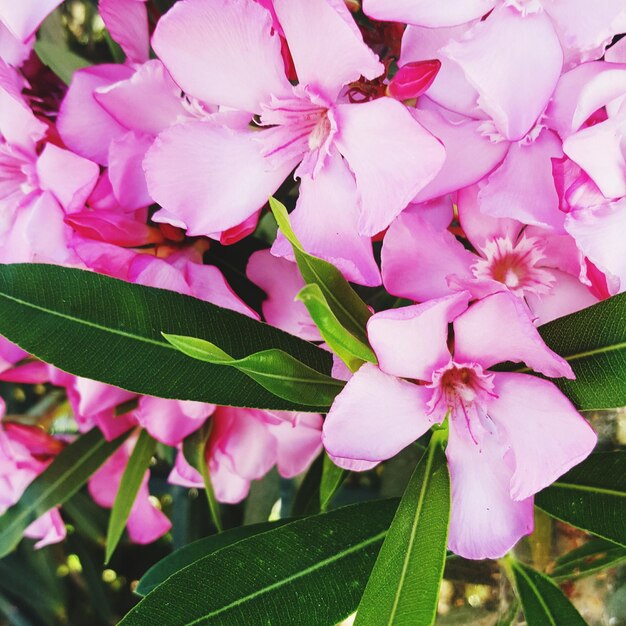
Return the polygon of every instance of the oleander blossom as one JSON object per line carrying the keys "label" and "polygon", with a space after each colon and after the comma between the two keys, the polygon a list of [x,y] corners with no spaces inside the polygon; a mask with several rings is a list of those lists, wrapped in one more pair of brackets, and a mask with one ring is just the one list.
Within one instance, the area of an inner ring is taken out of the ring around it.
{"label": "oleander blossom", "polygon": [[[597,438],[593,430],[552,382],[527,374],[490,371],[490,367],[504,361],[523,362],[531,369],[550,377],[574,377],[569,364],[545,346],[520,301],[512,293],[502,292],[491,295],[469,306],[470,293],[461,292],[421,304],[376,313],[368,323],[368,336],[379,364],[366,363],[354,374],[333,404],[324,423],[323,444],[337,464],[354,470],[367,469],[391,457],[448,416],[449,438],[446,452],[452,484],[452,501],[449,546],[455,553],[470,559],[499,558],[533,528],[533,496],[593,451]],[[448,326],[451,322],[454,329],[453,349],[448,350]]]}

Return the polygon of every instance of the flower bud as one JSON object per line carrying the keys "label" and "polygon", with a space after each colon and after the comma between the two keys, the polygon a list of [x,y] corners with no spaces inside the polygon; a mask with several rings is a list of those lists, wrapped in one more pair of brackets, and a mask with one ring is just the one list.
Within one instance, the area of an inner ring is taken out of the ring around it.
{"label": "flower bud", "polygon": [[403,101],[417,98],[421,95],[431,86],[441,67],[441,62],[437,59],[428,60],[413,62],[407,64],[400,68],[391,81],[387,88],[387,94],[392,97],[398,100]]}

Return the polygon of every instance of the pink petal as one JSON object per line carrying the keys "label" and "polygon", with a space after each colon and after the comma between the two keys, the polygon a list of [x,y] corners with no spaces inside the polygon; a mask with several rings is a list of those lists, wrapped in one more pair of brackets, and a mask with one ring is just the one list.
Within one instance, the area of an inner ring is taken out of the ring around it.
{"label": "pink petal", "polygon": [[285,77],[279,37],[273,31],[271,14],[252,0],[189,0],[176,4],[158,23],[152,41],[153,48],[181,88],[190,95],[210,104],[218,104],[260,114],[260,103],[270,102],[270,96],[288,96],[291,89]]}
{"label": "pink petal", "polygon": [[[368,286],[377,286],[381,284],[380,272],[374,259],[371,238],[357,234],[357,225],[359,218],[357,191],[354,178],[340,155],[335,152],[316,176],[303,175],[301,179],[300,192],[295,209],[290,215],[291,224],[303,247],[310,253],[328,261],[339,268],[348,280]],[[280,232],[271,253],[294,260],[293,251],[290,244]],[[332,222],[332,228],[327,228]]]}
{"label": "pink petal", "polygon": [[263,316],[268,323],[290,333],[310,341],[322,341],[318,330],[312,321],[303,303],[294,301],[296,295],[305,285],[296,264],[285,259],[273,256],[269,250],[259,250],[251,255],[246,270],[246,274],[251,281],[265,291],[267,297],[262,304]]}
{"label": "pink petal", "polygon": [[0,0],[0,19],[12,32],[15,36],[24,41],[30,37],[37,29],[46,16],[54,10],[61,2],[61,0],[20,0],[16,2],[15,0]]}
{"label": "pink petal", "polygon": [[552,169],[552,159],[562,157],[560,141],[554,133],[543,131],[533,143],[513,143],[502,165],[492,173],[481,187],[478,197],[479,209],[487,215],[499,218],[512,218],[524,223],[545,227],[561,232],[564,216],[559,210],[559,200],[554,181]]}
{"label": "pink petal", "polygon": [[555,90],[552,100],[546,112],[547,123],[564,138],[577,131],[591,115],[626,92],[626,65],[620,65],[598,61],[583,64],[564,74],[560,79]]}
{"label": "pink petal", "polygon": [[526,363],[528,367],[549,377],[566,377],[571,379],[575,377],[568,363],[546,346],[532,322],[525,304],[517,297],[507,292],[502,292],[490,296],[476,303],[454,321],[455,337],[454,359],[458,362],[469,361],[478,363],[484,368],[507,361]]}
{"label": "pink petal", "polygon": [[133,73],[132,67],[116,64],[94,66],[75,72],[69,89],[60,107],[57,123],[58,130],[66,146],[77,154],[103,165],[107,165],[109,143],[114,139],[124,134],[128,131],[114,119],[99,105],[94,96],[95,90],[129,78]]}
{"label": "pink petal", "polygon": [[[0,371],[4,371],[19,361],[27,357],[29,354],[2,336],[0,336]],[[2,407],[2,403],[0,403],[0,409]],[[0,414],[3,412],[0,410]]]}
{"label": "pink petal", "polygon": [[280,475],[286,478],[291,478],[305,471],[319,454],[322,448],[321,434],[323,422],[321,415],[310,413],[293,414],[293,421],[284,420],[275,425],[267,426],[278,442],[277,451],[277,465]]}
{"label": "pink petal", "polygon": [[244,221],[265,204],[296,164],[292,160],[273,170],[261,154],[260,146],[253,131],[236,131],[211,121],[185,124],[172,127],[161,133],[147,154],[144,164],[150,195],[170,213],[184,223],[190,235],[210,235],[235,226]]}
{"label": "pink petal", "polygon": [[155,541],[169,531],[172,525],[167,516],[161,511],[148,499],[149,494],[146,480],[140,489],[128,519],[127,526],[128,534],[131,541],[138,544],[144,545]]}
{"label": "pink petal", "polygon": [[376,461],[372,462],[345,458],[329,455],[334,464],[340,467],[349,471],[367,471],[374,468],[380,462]]}
{"label": "pink petal", "polygon": [[521,537],[533,531],[533,502],[531,498],[519,502],[513,501],[510,495],[511,470],[502,458],[506,449],[488,434],[478,446],[469,436],[452,421],[446,453],[449,467],[452,492],[452,501],[449,534],[449,548],[458,555],[470,559],[499,558],[514,546]]}
{"label": "pink petal", "polygon": [[148,16],[145,2],[140,0],[100,0],[98,7],[99,12],[113,40],[119,44],[129,60],[134,63],[140,63],[148,61],[150,48],[148,24]]}
{"label": "pink petal", "polygon": [[624,241],[626,241],[626,198],[614,203],[610,203],[594,208],[585,208],[577,209],[568,214],[565,226],[567,231],[573,236],[582,252],[601,270],[619,281],[619,291],[623,291],[626,287],[626,256],[624,252]]}
{"label": "pink petal", "polygon": [[340,104],[336,109],[338,132],[336,143],[341,153],[346,157],[349,166],[355,175],[361,207],[358,230],[360,234],[372,236],[383,230],[434,177],[441,168],[445,159],[445,151],[441,144],[416,121],[402,104],[388,97],[384,97],[362,104]]}
{"label": "pink petal", "polygon": [[[510,140],[519,140],[532,128],[548,103],[561,72],[563,55],[558,38],[548,17],[542,12],[522,16],[514,7],[504,6],[497,9],[484,21],[478,23],[464,40],[450,43],[445,50],[446,54],[461,66],[468,80],[479,92],[479,106],[492,117],[500,133]],[[500,50],[501,54],[494,54],[494,50]]]}
{"label": "pink petal", "polygon": [[507,142],[494,142],[486,135],[480,132],[482,122],[473,120],[449,121],[437,105],[431,105],[426,109],[415,110],[415,118],[442,143],[446,151],[446,159],[442,168],[433,180],[423,189],[418,194],[414,200],[416,202],[426,201],[475,183],[491,172],[506,156],[508,148]]}
{"label": "pink petal", "polygon": [[82,377],[74,377],[73,382],[73,387],[78,395],[79,401],[77,408],[79,413],[83,415],[93,414],[104,410],[113,408],[137,397],[134,393],[122,389],[117,387]]}
{"label": "pink petal", "polygon": [[469,294],[462,292],[421,304],[383,311],[372,316],[367,325],[368,337],[379,361],[380,369],[386,373],[396,376],[429,381],[434,370],[446,364],[451,357],[447,346],[448,324],[467,308]]}
{"label": "pink petal", "polygon": [[15,67],[21,67],[31,54],[35,41],[35,36],[29,38],[24,42],[10,31],[4,23],[0,21],[0,58],[9,65]]}
{"label": "pink petal", "polygon": [[139,401],[139,407],[133,413],[140,425],[148,431],[150,435],[165,445],[175,446],[181,443],[183,439],[203,425],[215,409],[214,405],[206,404],[197,402],[169,400],[147,396],[142,396]]}
{"label": "pink petal", "polygon": [[[130,78],[99,89],[93,94],[96,100],[117,122],[126,128],[150,135],[155,135],[173,124],[186,115],[180,90],[160,61],[152,60],[142,64]],[[141,4],[136,0],[127,0],[135,4]]]}
{"label": "pink petal", "polygon": [[598,437],[588,423],[552,382],[524,374],[496,373],[494,378],[496,398],[492,399],[489,406],[489,414],[510,446],[514,470],[510,486],[511,497],[515,500],[522,500],[531,496],[549,485],[572,467],[578,464],[590,454],[595,446]]}
{"label": "pink petal", "polygon": [[421,436],[433,424],[427,417],[427,403],[432,391],[386,374],[373,364],[365,363],[354,375],[336,398],[324,422],[323,433],[323,444],[330,455],[347,459],[376,462],[390,458]]}
{"label": "pink petal", "polygon": [[69,151],[59,148],[53,144],[47,143],[37,162],[37,172],[40,188],[45,191],[52,192],[65,211],[71,212],[82,209],[87,199],[93,190],[99,177],[99,167],[94,163]]}
{"label": "pink petal", "polygon": [[433,28],[414,26],[407,26],[402,39],[401,57],[399,62],[400,66],[413,62],[429,59],[438,59],[441,63],[441,67],[433,83],[428,89],[427,97],[446,109],[472,117],[482,117],[477,109],[477,103],[478,95],[475,88],[468,82],[461,67],[445,53],[446,47],[450,42],[461,40],[473,24],[464,25],[447,28]]}
{"label": "pink petal", "polygon": [[44,514],[29,525],[24,532],[24,536],[38,540],[34,547],[38,549],[64,540],[66,536],[66,528],[62,518],[58,509],[53,509]]}
{"label": "pink petal", "polygon": [[444,296],[451,292],[446,278],[453,274],[466,278],[472,278],[471,267],[477,257],[465,249],[448,230],[434,227],[421,216],[418,208],[411,208],[400,215],[391,225],[383,241],[382,256],[383,281],[386,289],[393,295],[417,301],[423,301]]}
{"label": "pink petal", "polygon": [[496,0],[449,0],[444,3],[439,3],[428,0],[363,0],[363,11],[371,18],[383,21],[393,21],[434,28],[459,25],[481,17],[489,12],[496,5]]}
{"label": "pink petal", "polygon": [[626,39],[622,38],[609,48],[605,53],[604,57],[605,61],[613,63],[626,63]]}
{"label": "pink petal", "polygon": [[313,87],[331,101],[335,99],[343,86],[358,79],[361,75],[371,80],[383,73],[384,67],[373,52],[368,48],[344,3],[332,2],[325,0],[274,0],[273,5],[288,42],[300,84]]}

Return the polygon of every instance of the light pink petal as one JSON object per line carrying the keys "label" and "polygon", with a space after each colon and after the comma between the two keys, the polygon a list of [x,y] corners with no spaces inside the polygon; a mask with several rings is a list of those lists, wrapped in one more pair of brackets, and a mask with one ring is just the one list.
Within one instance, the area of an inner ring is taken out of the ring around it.
{"label": "light pink petal", "polygon": [[460,41],[473,24],[464,25],[447,28],[433,28],[414,26],[407,26],[402,39],[401,57],[398,65],[403,66],[408,63],[432,59],[437,59],[441,62],[441,66],[434,81],[427,91],[427,97],[447,109],[473,118],[484,117],[483,113],[477,109],[478,92],[468,81],[461,67],[445,53],[446,46],[453,41]]}
{"label": "light pink petal", "polygon": [[177,4],[159,21],[152,40],[153,48],[181,88],[187,93],[209,104],[223,105],[251,112],[261,113],[260,103],[270,102],[270,95],[281,96],[289,95],[291,88],[285,76],[279,37],[273,31],[271,14],[253,0],[188,0]]}
{"label": "light pink petal", "polygon": [[559,200],[554,181],[552,169],[552,159],[562,157],[560,141],[554,133],[543,131],[533,143],[513,143],[502,165],[492,173],[481,187],[478,197],[479,209],[487,215],[499,218],[511,218],[527,224],[542,226],[557,231],[562,231],[564,215],[559,211]]}
{"label": "light pink petal", "polygon": [[526,363],[528,367],[549,377],[565,377],[573,379],[574,375],[568,363],[545,345],[531,319],[526,305],[517,297],[507,292],[501,292],[477,302],[454,321],[455,337],[454,359],[458,362],[468,361],[478,363],[484,368],[507,361]]}
{"label": "light pink petal", "polygon": [[609,48],[606,52],[604,56],[605,61],[613,63],[626,63],[626,39],[622,38]]}
{"label": "light pink petal", "polygon": [[397,376],[430,381],[434,370],[446,364],[451,357],[447,347],[448,325],[452,321],[467,308],[469,293],[462,292],[450,296],[433,300],[421,304],[383,311],[372,316],[367,325],[368,337],[378,359],[381,371]]}
{"label": "light pink petal", "polygon": [[334,464],[349,471],[367,471],[374,468],[380,462],[376,461],[365,461],[345,458],[329,455]]}
{"label": "light pink petal", "polygon": [[404,212],[392,223],[385,236],[382,249],[382,266],[383,280],[385,287],[391,294],[417,301],[423,301],[444,296],[451,292],[446,278],[453,274],[470,279],[472,276],[471,267],[477,256],[465,249],[447,229],[436,228],[420,215],[418,206]]}
{"label": "light pink petal", "polygon": [[143,427],[156,439],[166,445],[175,446],[181,443],[184,438],[201,427],[215,409],[214,405],[185,401],[169,400],[147,396],[142,396],[139,401],[139,406],[133,413],[139,423]]}
{"label": "light pink petal", "polygon": [[296,164],[293,160],[273,169],[261,154],[260,146],[253,131],[238,131],[207,121],[174,126],[160,134],[152,148],[148,151],[144,164],[150,195],[170,213],[185,224],[189,235],[208,235],[234,227],[248,218],[266,203],[269,196],[273,194]]}
{"label": "light pink petal", "polygon": [[259,250],[251,255],[246,270],[247,277],[255,284],[265,291],[267,297],[262,304],[263,316],[268,323],[290,333],[310,341],[322,341],[319,332],[310,317],[303,303],[294,301],[296,295],[305,285],[296,264],[285,259],[273,256],[269,250]]}
{"label": "light pink petal", "polygon": [[136,63],[148,61],[150,44],[149,40],[148,17],[145,1],[137,0],[100,0],[98,7],[99,12],[113,40],[118,43],[126,55],[129,61]]}
{"label": "light pink petal", "polygon": [[121,125],[104,110],[94,97],[95,90],[129,78],[133,73],[132,67],[116,64],[114,65],[99,65],[75,72],[69,89],[60,107],[57,123],[57,127],[64,142],[68,148],[80,155],[102,165],[107,165],[109,143],[114,139],[126,133],[127,129]]}
{"label": "light pink petal", "polygon": [[59,148],[53,144],[47,143],[37,162],[37,172],[40,188],[45,191],[49,191],[54,195],[65,211],[70,212],[82,209],[87,199],[93,190],[99,177],[99,168],[97,164],[66,150]]}
{"label": "light pink petal", "polygon": [[526,300],[538,324],[542,325],[550,321],[581,310],[598,302],[598,298],[592,294],[591,290],[572,275],[556,270],[551,270],[556,280],[555,285],[551,287],[549,293],[538,296],[532,293],[526,294]]}
{"label": "light pink petal", "polygon": [[334,2],[327,0],[274,0],[273,5],[287,40],[297,73],[300,84],[313,87],[331,101],[335,99],[343,86],[358,79],[362,75],[368,79],[374,79],[384,71],[384,67],[373,52],[368,48],[344,3]]}
{"label": "light pink petal", "polygon": [[590,454],[595,446],[597,437],[590,425],[576,410],[572,404],[552,382],[524,374],[496,373],[494,378],[496,398],[490,400],[489,415],[503,434],[510,449],[514,469],[510,486],[511,497],[515,500],[522,500],[531,496],[549,485],[572,467],[578,464]]}
{"label": "light pink petal", "polygon": [[[437,105],[431,105],[427,108],[415,110],[415,117],[423,126],[442,142],[446,152],[446,159],[442,168],[433,180],[423,189],[417,195],[413,202],[427,201],[475,183],[491,172],[504,158],[509,146],[506,142],[494,142],[480,130],[482,121],[467,120],[451,122],[439,111]],[[420,104],[428,101],[421,100]]]}
{"label": "light pink petal", "polygon": [[230,504],[237,504],[246,498],[249,492],[251,481],[240,476],[229,468],[226,464],[222,463],[211,467],[211,478],[216,498],[219,502]]}
{"label": "light pink petal", "polygon": [[465,235],[475,249],[483,249],[486,241],[499,237],[507,237],[514,242],[524,225],[514,219],[493,217],[481,211],[478,199],[481,186],[477,184],[460,190],[457,195],[457,204],[459,221]]}
{"label": "light pink petal", "polygon": [[355,175],[361,207],[358,230],[360,234],[372,236],[383,230],[434,177],[441,168],[445,159],[445,151],[442,145],[415,120],[404,106],[391,98],[384,97],[364,104],[340,104],[336,109],[338,132],[336,142],[340,151],[346,158],[350,168]]}
{"label": "light pink petal", "polygon": [[450,43],[445,50],[446,54],[461,66],[468,80],[479,92],[479,106],[491,116],[501,134],[509,140],[519,140],[532,128],[548,103],[561,72],[563,55],[559,41],[549,18],[542,11],[522,16],[515,7],[504,6],[497,9],[484,21],[477,24],[466,39]]}
{"label": "light pink petal", "polygon": [[110,409],[136,398],[136,394],[117,387],[82,377],[74,377],[73,382],[73,387],[78,395],[79,401],[77,408],[80,414],[87,415],[105,410]]}
{"label": "light pink petal", "polygon": [[567,138],[563,145],[563,150],[567,156],[575,162],[588,174],[598,187],[604,196],[608,198],[618,198],[626,195],[626,105],[623,105],[620,114],[605,121],[580,130]]}
{"label": "light pink petal", "polygon": [[35,37],[31,37],[24,42],[13,34],[5,25],[4,23],[0,21],[0,58],[9,65],[15,67],[20,67],[27,60],[31,53],[35,42]]}
{"label": "light pink petal", "polygon": [[66,536],[66,528],[58,509],[54,509],[44,514],[29,525],[24,531],[24,535],[29,538],[38,539],[34,547],[38,549],[64,540]]}
{"label": "light pink petal", "polygon": [[127,529],[130,540],[134,543],[144,545],[155,541],[169,531],[172,525],[168,517],[153,504],[149,499],[149,495],[146,476],[145,482],[140,489],[129,516],[127,524]]}
{"label": "light pink petal", "polygon": [[555,90],[552,100],[546,112],[547,123],[564,138],[577,131],[591,115],[626,92],[626,65],[620,65],[598,61],[583,64],[564,74],[560,79]]}
{"label": "light pink petal", "polygon": [[[203,480],[199,472],[189,465],[184,457],[184,454],[179,450],[173,467],[168,477],[168,483],[178,485],[185,487],[191,488],[203,486]],[[214,478],[212,475],[212,482]]]}
{"label": "light pink petal", "polygon": [[280,475],[287,478],[291,478],[305,471],[322,450],[322,442],[321,437],[323,421],[321,415],[310,413],[300,413],[294,415],[293,421],[283,420],[279,424],[267,426],[277,441],[277,465]]}
{"label": "light pink petal", "polygon": [[13,33],[17,37],[23,41],[27,39],[34,33],[46,16],[54,10],[61,2],[61,0],[0,0],[0,19]]}
{"label": "light pink petal", "polygon": [[108,172],[114,194],[120,206],[127,210],[133,210],[148,206],[153,202],[147,188],[146,178],[143,168],[143,161],[148,150],[153,145],[154,137],[129,132],[124,135],[110,142],[108,162],[109,167]]}
{"label": "light pink petal", "polygon": [[452,499],[448,547],[458,555],[470,559],[499,558],[514,546],[521,537],[533,531],[533,502],[531,498],[519,502],[513,501],[510,495],[511,470],[503,459],[505,448],[497,442],[494,436],[486,435],[478,445],[467,435],[467,431],[452,420],[446,453],[448,460],[452,492]]}
{"label": "light pink petal", "polygon": [[354,375],[336,398],[324,422],[323,433],[323,442],[326,449],[332,456],[363,461],[377,462],[390,458],[421,436],[433,424],[427,417],[427,403],[432,391],[386,374],[373,364],[365,363]]}
{"label": "light pink petal", "polygon": [[[159,60],[152,60],[142,64],[131,77],[97,90],[94,97],[101,106],[118,122],[126,128],[150,135],[155,135],[174,123],[185,114],[180,90]],[[134,4],[141,4],[136,0],[127,0]]]}
{"label": "light pink petal", "polygon": [[626,198],[614,203],[610,203],[594,208],[587,208],[577,209],[568,214],[565,225],[566,229],[572,236],[581,250],[600,270],[613,277],[619,281],[619,291],[626,290],[626,255],[624,251],[624,243],[626,239]]}
{"label": "light pink petal", "polygon": [[[373,255],[371,238],[357,234],[359,215],[357,192],[354,178],[341,156],[335,152],[316,176],[303,175],[301,179],[300,191],[295,210],[290,215],[291,224],[299,240],[307,252],[327,260],[340,269],[346,278],[350,281],[368,286],[377,286],[381,284],[381,277]],[[280,232],[271,253],[294,260],[292,246]]]}
{"label": "light pink petal", "polygon": [[601,57],[606,46],[610,43],[614,36],[626,31],[626,8],[621,0],[595,0],[593,4],[593,11],[586,0],[543,0],[542,4],[544,9],[554,22],[566,55],[566,64],[570,67],[583,61],[593,60]]}
{"label": "light pink petal", "polygon": [[363,11],[371,18],[383,21],[393,21],[434,28],[458,25],[481,17],[489,12],[494,6],[497,0],[449,0],[444,3],[433,2],[432,0],[363,0]]}

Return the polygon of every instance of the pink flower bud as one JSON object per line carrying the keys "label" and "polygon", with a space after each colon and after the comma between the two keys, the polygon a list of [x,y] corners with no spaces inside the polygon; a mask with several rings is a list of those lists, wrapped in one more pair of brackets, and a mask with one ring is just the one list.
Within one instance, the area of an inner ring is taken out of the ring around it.
{"label": "pink flower bud", "polygon": [[441,67],[441,62],[437,59],[419,61],[409,63],[400,68],[391,81],[387,88],[388,95],[398,100],[403,101],[416,98],[421,95],[431,86]]}

